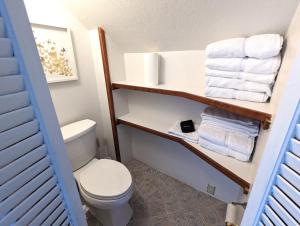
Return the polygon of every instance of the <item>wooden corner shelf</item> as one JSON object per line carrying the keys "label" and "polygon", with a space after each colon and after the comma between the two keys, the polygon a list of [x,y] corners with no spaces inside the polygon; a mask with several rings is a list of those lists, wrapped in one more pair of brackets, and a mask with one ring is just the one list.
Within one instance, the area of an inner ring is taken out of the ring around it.
{"label": "wooden corner shelf", "polygon": [[185,140],[169,134],[167,132],[169,125],[158,123],[151,121],[141,119],[141,117],[128,114],[118,118],[117,121],[118,124],[123,124],[161,137],[178,143],[184,146],[185,148],[193,153],[209,164],[229,178],[243,188],[245,195],[249,192],[251,181],[251,172],[252,162],[243,162],[227,156],[222,155],[206,149],[197,144],[192,143]]}
{"label": "wooden corner shelf", "polygon": [[162,85],[151,87],[142,86],[137,84],[132,84],[125,82],[113,82],[112,85],[112,89],[122,89],[160,94],[180,97],[188,99],[208,105],[247,117],[261,121],[263,129],[268,129],[271,122],[272,115],[271,113],[272,109],[271,108],[270,103],[258,103],[227,99],[215,98],[209,98],[204,95],[204,89],[200,87],[198,88],[190,89],[186,91],[179,88],[175,88]]}

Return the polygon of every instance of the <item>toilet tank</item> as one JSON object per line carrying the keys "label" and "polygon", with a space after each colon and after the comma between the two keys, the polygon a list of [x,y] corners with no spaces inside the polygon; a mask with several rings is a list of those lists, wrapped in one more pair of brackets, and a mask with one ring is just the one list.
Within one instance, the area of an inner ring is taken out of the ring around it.
{"label": "toilet tank", "polygon": [[96,157],[97,145],[95,129],[97,122],[87,119],[80,121],[76,122],[66,125],[61,128],[62,135],[64,140],[69,158],[72,166],[72,170],[74,171],[80,168],[85,165],[91,160]]}

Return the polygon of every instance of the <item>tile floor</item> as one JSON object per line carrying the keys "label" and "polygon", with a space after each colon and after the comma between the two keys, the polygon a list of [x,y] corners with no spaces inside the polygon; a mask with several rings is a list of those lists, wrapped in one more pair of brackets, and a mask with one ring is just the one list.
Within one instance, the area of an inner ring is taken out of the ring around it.
{"label": "tile floor", "polygon": [[[127,226],[224,226],[224,222],[226,210],[226,204],[192,188],[168,176],[157,171],[141,162],[136,160],[133,160],[126,164],[132,175],[135,187],[135,191],[130,203],[134,212],[133,217]],[[89,226],[94,226],[98,225],[93,217],[89,217]]]}

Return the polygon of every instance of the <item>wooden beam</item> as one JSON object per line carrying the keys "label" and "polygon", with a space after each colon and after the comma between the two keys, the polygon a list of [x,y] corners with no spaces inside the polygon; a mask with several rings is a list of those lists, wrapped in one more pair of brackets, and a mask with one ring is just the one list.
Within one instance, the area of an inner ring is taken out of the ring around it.
{"label": "wooden beam", "polygon": [[102,28],[98,28],[98,32],[99,36],[101,51],[103,68],[104,72],[105,81],[107,94],[111,123],[113,136],[115,149],[116,159],[121,162],[121,158],[119,144],[117,126],[117,124],[115,116],[114,102],[113,97],[111,80],[110,76],[109,63],[108,59],[106,43],[105,32]]}

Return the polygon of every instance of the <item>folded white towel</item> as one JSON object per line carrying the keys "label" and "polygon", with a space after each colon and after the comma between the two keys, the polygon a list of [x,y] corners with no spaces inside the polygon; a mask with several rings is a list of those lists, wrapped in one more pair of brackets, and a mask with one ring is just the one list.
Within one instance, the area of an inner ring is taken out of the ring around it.
{"label": "folded white towel", "polygon": [[222,125],[218,126],[205,123],[201,123],[198,129],[198,132],[200,137],[209,141],[212,143],[226,147],[233,150],[244,154],[249,155],[252,153],[254,147],[254,143],[255,137],[246,134],[241,132],[237,132],[234,130],[230,130],[221,126]]}
{"label": "folded white towel", "polygon": [[242,63],[244,59],[245,58],[206,58],[205,64],[207,68],[215,70],[227,71],[231,71],[238,72],[242,71]]}
{"label": "folded white towel", "polygon": [[250,73],[265,74],[276,73],[278,70],[280,66],[281,62],[281,57],[282,56],[278,55],[275,57],[264,59],[247,58],[242,61],[242,71]]}
{"label": "folded white towel", "polygon": [[197,131],[198,131],[199,137],[200,137],[209,141],[215,144],[224,146],[225,144],[227,133],[226,135],[226,130],[214,125],[209,124],[204,122],[201,122],[201,123]]}
{"label": "folded white towel", "polygon": [[206,56],[210,58],[239,58],[250,57],[262,59],[273,57],[279,54],[282,47],[283,42],[283,38],[278,34],[263,34],[259,35],[255,35],[248,38],[233,38],[215,42],[207,45],[206,50]]}
{"label": "folded white towel", "polygon": [[204,109],[205,110],[201,113],[201,117],[202,123],[216,124],[214,125],[219,126],[223,126],[221,127],[226,128],[231,131],[241,131],[241,133],[245,133],[250,134],[253,136],[257,136],[259,131],[259,121],[255,120],[236,114],[220,109],[219,109],[212,107],[208,107]]}
{"label": "folded white towel", "polygon": [[227,88],[232,89],[245,91],[258,92],[265,93],[269,96],[271,96],[271,89],[270,85],[259,83],[241,80],[242,79],[236,79],[226,78],[216,77],[206,76],[206,84],[208,87],[212,87]]}
{"label": "folded white towel", "polygon": [[169,134],[176,136],[190,142],[197,143],[198,143],[199,136],[197,130],[199,126],[199,124],[194,124],[195,128],[195,132],[188,133],[184,133],[181,131],[180,122],[179,120],[175,122],[175,123],[168,131]]}
{"label": "folded white towel", "polygon": [[279,54],[282,48],[283,42],[283,38],[281,35],[277,34],[263,34],[259,35],[255,35],[250,37],[246,39],[245,44],[245,55],[249,57],[255,58],[264,59],[276,56]]}
{"label": "folded white towel", "polygon": [[265,74],[259,74],[253,73],[241,72],[241,76],[240,78],[246,81],[250,81],[260,83],[271,85],[273,85],[275,81],[275,79],[277,75],[277,73]]}
{"label": "folded white towel", "polygon": [[227,78],[241,78],[241,73],[243,72],[239,71],[231,71],[217,70],[206,68],[205,70],[205,74],[208,76],[220,77]]}
{"label": "folded white towel", "polygon": [[214,70],[206,68],[205,70],[205,74],[208,76],[218,77],[227,78],[238,78],[243,80],[248,81],[256,82],[266,84],[273,84],[275,80],[277,74],[276,73],[270,74],[261,74],[242,72],[236,72],[226,71]]}
{"label": "folded white towel", "polygon": [[220,109],[213,107],[206,107],[201,114],[201,118],[204,119],[220,120],[231,123],[248,127],[253,127],[257,129],[259,128],[259,121],[233,113]]}
{"label": "folded white towel", "polygon": [[255,137],[249,136],[242,133],[233,132],[229,132],[229,134],[227,137],[226,144],[229,148],[233,150],[247,155],[248,154],[250,154],[251,155],[253,151],[255,142]]}
{"label": "folded white towel", "polygon": [[215,42],[208,45],[207,46],[205,50],[206,54],[207,57],[216,58],[234,58],[236,57],[241,58],[245,57],[245,53],[244,48],[246,38],[231,38],[233,39],[229,39]]}
{"label": "folded white towel", "polygon": [[269,98],[269,96],[264,93],[251,92],[247,91],[241,91],[230,89],[221,88],[213,87],[206,87],[205,90],[205,96],[210,97],[218,98],[231,99],[235,99],[245,101],[257,102],[261,103],[266,102]]}
{"label": "folded white towel", "polygon": [[202,138],[199,138],[199,144],[203,147],[207,149],[223,155],[232,157],[238,160],[243,161],[249,161],[251,155],[247,155],[239,152],[234,151],[229,148],[219,145],[211,143],[211,142],[206,140]]}
{"label": "folded white towel", "polygon": [[275,73],[278,71],[281,61],[281,58],[279,54],[278,56],[266,59],[244,58],[207,58],[205,62],[207,68],[214,70],[228,71],[232,71],[237,72],[242,71],[250,73],[264,74],[268,74]]}
{"label": "folded white towel", "polygon": [[232,131],[245,134],[252,137],[256,137],[259,133],[259,130],[258,130],[254,128],[250,128],[252,127],[246,128],[245,126],[239,125],[232,125],[231,123],[219,120],[218,122],[218,120],[212,121],[214,120],[209,120],[203,119],[201,124],[206,124],[212,126],[221,127],[225,130]]}

